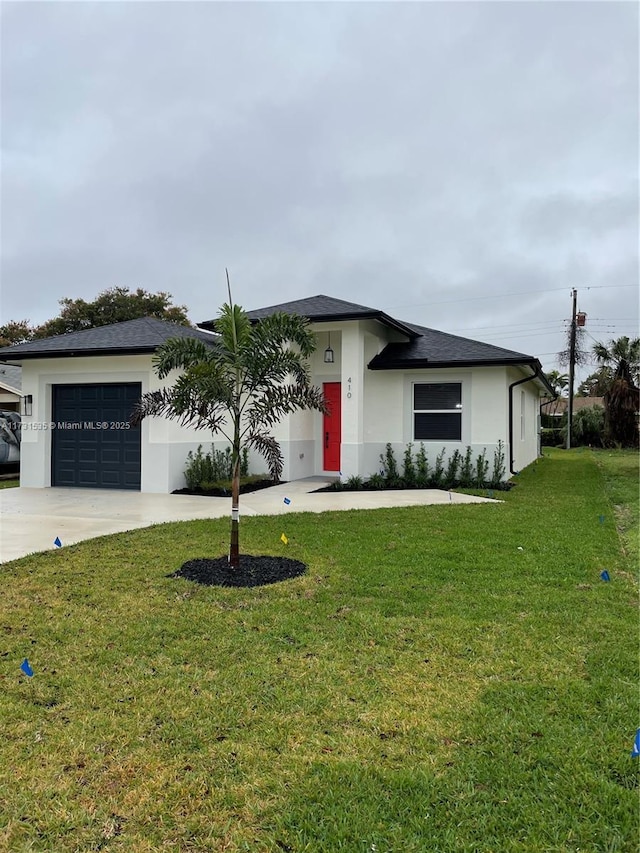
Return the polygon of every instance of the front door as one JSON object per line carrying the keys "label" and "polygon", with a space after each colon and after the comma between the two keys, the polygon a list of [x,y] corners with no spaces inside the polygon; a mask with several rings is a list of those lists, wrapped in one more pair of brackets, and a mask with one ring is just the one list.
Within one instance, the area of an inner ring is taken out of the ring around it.
{"label": "front door", "polygon": [[323,416],[323,471],[340,471],[341,422],[341,383],[337,382],[323,383],[323,393],[328,404],[329,412]]}

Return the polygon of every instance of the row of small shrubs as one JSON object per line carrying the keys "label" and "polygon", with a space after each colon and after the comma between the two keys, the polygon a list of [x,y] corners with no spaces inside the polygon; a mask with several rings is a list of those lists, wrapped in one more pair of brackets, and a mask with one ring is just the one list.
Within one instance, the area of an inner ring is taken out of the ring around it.
{"label": "row of small shrubs", "polygon": [[415,453],[411,442],[405,449],[401,465],[397,462],[391,443],[387,443],[385,451],[380,457],[381,472],[371,475],[367,480],[354,475],[343,482],[335,483],[333,487],[337,490],[345,489],[349,490],[362,489],[374,490],[387,489],[436,488],[440,489],[463,488],[507,490],[509,486],[504,480],[506,473],[504,443],[499,441],[491,464],[487,458],[486,448],[474,459],[471,447],[467,447],[464,454],[456,450],[446,460],[446,448],[442,449],[431,465],[423,442]]}
{"label": "row of small shrubs", "polygon": [[[198,489],[207,490],[226,483],[230,482],[233,473],[232,464],[232,452],[230,446],[224,450],[217,450],[212,446],[211,452],[204,454],[200,444],[196,452],[190,451],[187,455],[185,477],[188,489]],[[240,477],[247,477],[249,473],[248,458],[248,448],[243,448],[240,461]]]}

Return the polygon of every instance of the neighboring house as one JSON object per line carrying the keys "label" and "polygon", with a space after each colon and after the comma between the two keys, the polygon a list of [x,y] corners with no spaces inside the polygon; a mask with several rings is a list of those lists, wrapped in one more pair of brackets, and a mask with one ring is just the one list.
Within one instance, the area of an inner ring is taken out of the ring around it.
{"label": "neighboring house", "polygon": [[20,458],[20,428],[21,370],[19,366],[0,363],[0,471],[17,471]]}
{"label": "neighboring house", "polygon": [[[552,392],[535,357],[399,321],[381,311],[326,296],[317,296],[249,312],[254,323],[277,310],[307,316],[317,337],[317,349],[310,361],[312,380],[323,388],[332,410],[327,417],[313,411],[295,413],[274,429],[285,459],[283,478],[289,480],[316,475],[368,476],[380,469],[380,455],[390,441],[400,463],[406,444],[423,442],[432,462],[444,446],[447,453],[472,447],[474,457],[486,448],[490,462],[499,441],[504,444],[508,473],[520,470],[537,458],[539,451],[539,406],[541,394]],[[168,492],[183,485],[187,452],[212,441],[211,436],[161,418],[146,419],[139,429],[126,428],[131,405],[140,394],[163,386],[152,370],[152,354],[163,341],[175,335],[194,336],[215,343],[212,320],[195,329],[145,318],[0,349],[0,359],[22,364],[24,392],[33,396],[33,416],[23,419],[22,485],[42,487],[52,485],[139,489],[146,492]],[[252,470],[264,470],[265,465],[252,458]]]}
{"label": "neighboring house", "polygon": [[[561,418],[568,411],[568,398],[562,397],[552,400],[545,397],[541,404],[544,406],[543,411],[553,417]],[[592,397],[574,396],[573,401],[573,413],[588,408],[598,406],[604,409],[604,398],[595,396]]]}
{"label": "neighboring house", "polygon": [[0,363],[0,410],[20,412],[21,390],[21,367],[14,365]]}

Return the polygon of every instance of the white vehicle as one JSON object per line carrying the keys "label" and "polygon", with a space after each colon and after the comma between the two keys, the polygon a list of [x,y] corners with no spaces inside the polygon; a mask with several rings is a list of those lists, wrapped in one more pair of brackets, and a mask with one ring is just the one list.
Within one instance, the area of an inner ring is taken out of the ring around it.
{"label": "white vehicle", "polygon": [[11,465],[15,466],[20,460],[21,424],[21,417],[19,413],[11,411],[0,410],[0,468]]}

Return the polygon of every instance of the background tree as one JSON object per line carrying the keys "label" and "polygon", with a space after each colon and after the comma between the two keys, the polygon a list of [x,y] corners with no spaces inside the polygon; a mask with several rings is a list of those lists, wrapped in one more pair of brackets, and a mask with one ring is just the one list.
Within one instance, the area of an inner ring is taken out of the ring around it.
{"label": "background tree", "polygon": [[636,446],[638,442],[637,414],[640,407],[640,390],[637,385],[640,368],[640,338],[630,339],[624,336],[604,344],[597,342],[593,348],[594,354],[599,363],[612,371],[613,377],[604,395],[605,413],[605,437],[608,442],[624,446]]}
{"label": "background tree", "polygon": [[27,319],[19,321],[11,321],[4,325],[0,326],[0,347],[3,347],[25,342],[31,340],[33,336],[33,330],[30,326]]}
{"label": "background tree", "polygon": [[[552,370],[545,374],[548,381],[558,398],[566,395],[564,393],[568,387],[569,379],[568,374],[560,372],[556,370]],[[557,414],[560,403],[559,402],[559,398],[549,403],[549,409],[546,413],[553,415]]]}
{"label": "background tree", "polygon": [[612,382],[614,375],[613,369],[603,366],[588,376],[578,387],[578,396],[585,397],[603,397]]}
{"label": "background tree", "polygon": [[28,320],[12,321],[0,327],[0,345],[5,346],[26,341],[54,336],[148,316],[183,325],[191,325],[187,315],[187,309],[184,305],[176,306],[171,303],[172,295],[166,292],[151,293],[139,288],[132,292],[127,287],[114,287],[101,292],[93,301],[88,302],[83,299],[64,298],[58,301],[62,308],[60,315],[32,328]]}
{"label": "background tree", "polygon": [[[574,446],[580,446],[603,447],[605,412],[604,408],[598,405],[593,406],[584,408],[577,411],[574,416],[572,428],[572,435]],[[561,428],[566,442],[566,437],[567,423]]]}
{"label": "background tree", "polygon": [[276,313],[253,325],[241,307],[233,304],[229,292],[229,303],[224,305],[214,327],[220,338],[214,346],[193,338],[170,339],[158,350],[154,358],[154,369],[160,379],[166,379],[173,370],[182,371],[171,387],[144,394],[134,412],[132,422],[137,424],[147,416],[163,416],[197,428],[205,428],[216,434],[221,434],[230,442],[232,453],[232,499],[229,562],[234,567],[239,567],[239,500],[241,452],[243,447],[253,448],[265,458],[272,478],[278,482],[283,471],[283,459],[279,444],[269,430],[285,416],[298,410],[313,409],[326,412],[326,403],[320,389],[311,385],[307,360],[315,348],[315,337],[302,317]]}

